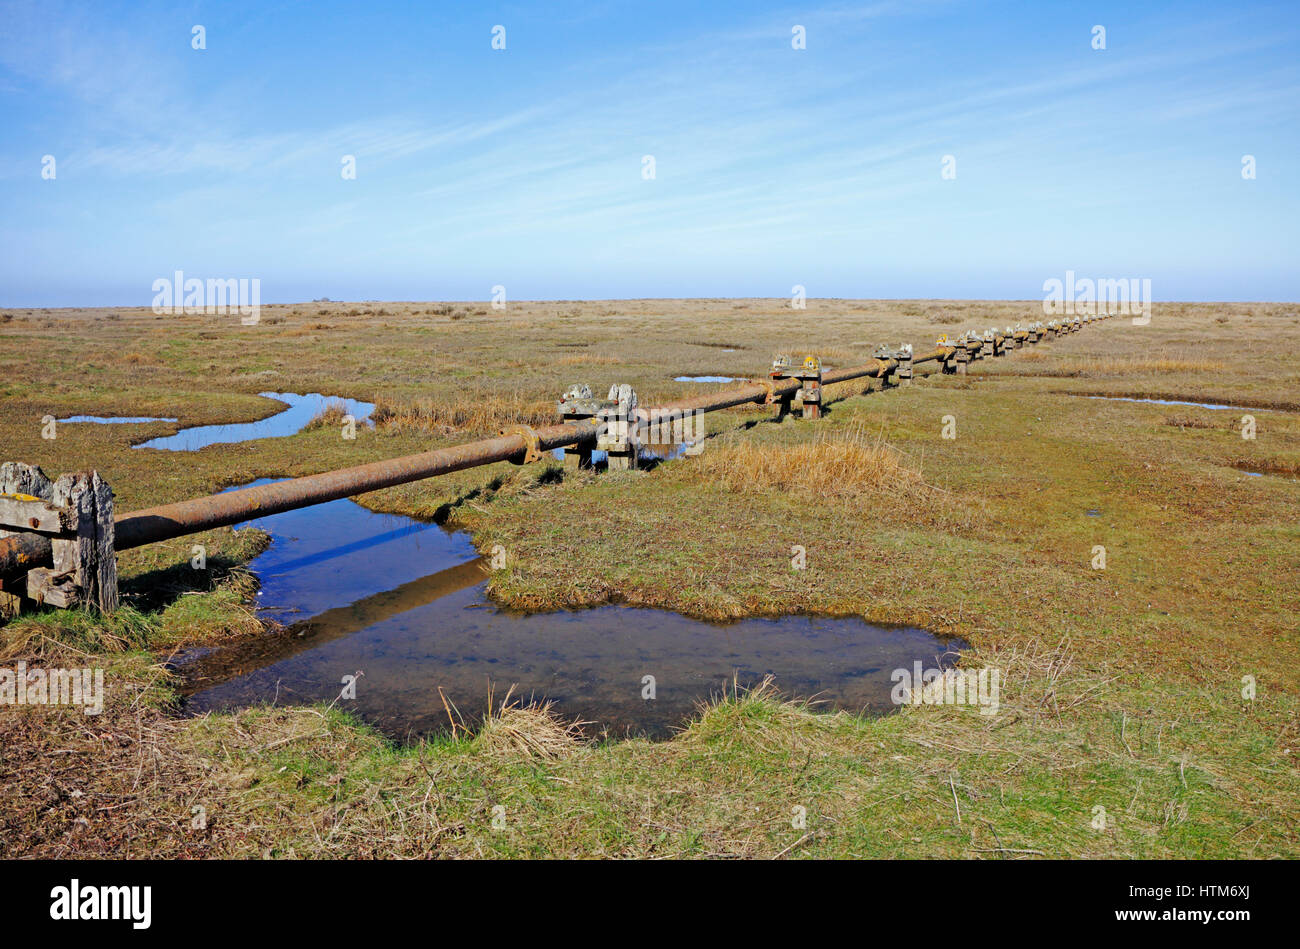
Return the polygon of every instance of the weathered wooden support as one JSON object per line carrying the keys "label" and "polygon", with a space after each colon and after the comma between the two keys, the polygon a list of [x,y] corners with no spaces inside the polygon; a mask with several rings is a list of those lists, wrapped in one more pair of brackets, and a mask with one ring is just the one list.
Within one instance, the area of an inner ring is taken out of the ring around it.
{"label": "weathered wooden support", "polygon": [[941,343],[938,351],[937,360],[940,364],[940,370],[942,374],[953,374],[957,372],[956,365],[956,355],[959,348],[955,346]]}
{"label": "weathered wooden support", "polygon": [[794,379],[800,381],[800,387],[795,394],[801,404],[801,417],[806,420],[815,420],[821,418],[822,382],[822,370],[820,359],[815,355],[807,354],[802,357],[780,354],[773,361],[770,376],[772,380],[785,380]]}
{"label": "weathered wooden support", "polygon": [[955,373],[964,375],[968,373],[968,367],[972,357],[972,352],[968,347],[965,339],[958,340],[953,359],[954,369]]}
{"label": "weathered wooden support", "polygon": [[52,483],[39,467],[9,461],[0,466],[0,537],[33,533],[50,539],[53,565],[32,567],[24,575],[4,582],[2,607],[9,613],[17,612],[23,599],[58,607],[93,606],[107,613],[118,608],[112,491],[97,472],[65,474]]}
{"label": "weathered wooden support", "polygon": [[[579,383],[568,387],[557,402],[557,411],[563,421],[567,422],[594,419],[601,408],[609,408],[609,403],[604,400],[594,399],[589,385]],[[592,469],[592,442],[585,441],[563,447],[563,465],[566,470]]]}
{"label": "weathered wooden support", "polygon": [[897,374],[898,382],[901,387],[907,387],[913,385],[913,349],[911,344],[901,344],[894,354],[894,358],[898,365]]}
{"label": "weathered wooden support", "polygon": [[606,406],[599,409],[597,416],[600,428],[595,448],[606,451],[609,470],[633,470],[639,467],[641,438],[640,433],[641,418],[637,410],[637,396],[630,384],[615,384],[610,387]]}
{"label": "weathered wooden support", "polygon": [[995,355],[995,332],[991,329],[987,329],[983,335],[982,340],[981,357],[990,357]]}

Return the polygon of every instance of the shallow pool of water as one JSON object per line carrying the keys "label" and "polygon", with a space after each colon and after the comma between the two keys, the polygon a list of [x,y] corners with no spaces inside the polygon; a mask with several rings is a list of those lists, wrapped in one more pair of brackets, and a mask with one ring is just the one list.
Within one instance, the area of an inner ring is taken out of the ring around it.
{"label": "shallow pool of water", "polygon": [[707,376],[683,376],[675,377],[673,381],[684,382],[717,383],[727,383],[741,381],[738,377],[716,376]]}
{"label": "shallow pool of water", "polygon": [[[948,664],[961,644],[913,628],[879,628],[858,620],[800,616],[749,619],[725,625],[696,621],[672,612],[617,606],[526,615],[499,609],[484,596],[488,570],[465,536],[404,517],[372,514],[349,500],[342,500],[249,522],[270,530],[274,544],[250,565],[262,580],[260,608],[288,628],[227,649],[191,651],[177,659],[192,711],[231,709],[255,704],[332,701],[340,694],[343,676],[359,674],[355,699],[336,703],[395,738],[446,730],[448,702],[472,725],[484,709],[490,690],[499,698],[513,685],[516,697],[552,699],[560,716],[592,722],[591,733],[667,737],[693,714],[699,703],[733,686],[752,686],[770,673],[786,695],[820,698],[829,707],[876,714],[891,710],[892,671],[920,661],[931,667]],[[653,676],[654,698],[647,698],[648,677]]]}
{"label": "shallow pool of water", "polygon": [[258,395],[285,403],[288,407],[276,414],[255,422],[200,426],[183,429],[172,435],[152,439],[133,447],[178,451],[194,451],[210,445],[240,442],[264,438],[289,436],[298,433],[319,414],[330,406],[341,404],[345,413],[353,416],[358,424],[368,423],[375,406],[371,403],[327,396],[318,393],[306,394],[263,392]]}
{"label": "shallow pool of water", "polygon": [[[643,444],[640,455],[642,460],[654,462],[670,460],[681,456],[690,445],[686,443],[675,443],[673,444]],[[592,466],[598,466],[608,461],[607,451],[593,449],[592,454]],[[564,448],[552,449],[552,456],[557,460],[562,461],[564,457]]]}
{"label": "shallow pool of water", "polygon": [[1214,410],[1261,411],[1265,410],[1243,406],[1187,401],[1127,397],[1099,396],[1089,395],[1085,398],[1113,401],[1120,401],[1146,403],[1162,405],[1199,407]]}

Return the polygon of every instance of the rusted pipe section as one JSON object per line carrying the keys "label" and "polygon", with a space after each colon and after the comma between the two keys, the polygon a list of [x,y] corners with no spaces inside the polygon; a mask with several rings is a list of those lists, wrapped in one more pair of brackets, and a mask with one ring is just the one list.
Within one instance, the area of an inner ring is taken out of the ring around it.
{"label": "rusted pipe section", "polygon": [[[652,423],[684,417],[696,411],[709,412],[724,409],[752,402],[763,403],[770,397],[793,396],[801,386],[800,380],[789,380],[783,382],[755,383],[715,393],[711,393],[645,409],[645,419]],[[824,372],[821,379],[823,386],[865,377],[877,377],[897,367],[897,360],[874,360],[863,365]],[[913,365],[942,358],[948,350],[937,349],[929,353],[912,357]]]}
{"label": "rusted pipe section", "polygon": [[0,538],[0,579],[16,578],[25,575],[27,571],[39,567],[52,565],[52,545],[49,537],[32,533],[22,533]]}
{"label": "rusted pipe section", "polygon": [[[168,504],[120,515],[115,520],[115,549],[124,550],[270,515],[492,463],[504,461],[520,461],[536,453],[576,445],[596,438],[600,426],[596,419],[585,419],[529,430],[422,453]],[[645,410],[644,418],[652,423],[681,418],[695,412],[712,412],[752,402],[761,403],[796,394],[802,383],[796,380],[757,383],[691,398]],[[33,533],[0,538],[0,579],[15,579],[31,569],[53,563],[50,538]],[[895,359],[876,359],[870,363],[826,372],[821,378],[824,385],[886,374],[899,366]],[[912,358],[912,365],[947,359],[953,348],[943,346]]]}
{"label": "rusted pipe section", "polygon": [[[123,550],[236,523],[495,462],[521,459],[529,449],[531,440],[522,434],[511,434],[413,455],[197,498],[120,515],[115,520],[115,549]],[[24,534],[0,539],[0,578],[11,579],[33,568],[52,564],[51,539],[39,534]],[[537,450],[546,451],[596,438],[597,424],[591,419],[535,429]]]}
{"label": "rusted pipe section", "polygon": [[715,393],[710,393],[650,408],[644,409],[645,419],[653,424],[687,416],[696,411],[709,412],[741,405],[751,402],[765,402],[770,391],[774,396],[793,395],[801,386],[799,379],[776,383],[756,383]]}
{"label": "rusted pipe section", "polygon": [[[261,517],[496,462],[518,459],[528,450],[529,440],[523,434],[511,434],[398,458],[198,498],[126,514],[115,522],[116,548],[122,550]],[[538,450],[546,451],[596,437],[597,425],[591,420],[560,424],[535,430]]]}

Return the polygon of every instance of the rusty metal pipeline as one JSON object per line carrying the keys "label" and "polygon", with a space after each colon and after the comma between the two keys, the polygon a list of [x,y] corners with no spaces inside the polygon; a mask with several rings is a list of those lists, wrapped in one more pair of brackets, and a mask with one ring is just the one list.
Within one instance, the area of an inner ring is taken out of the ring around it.
{"label": "rusty metal pipeline", "polygon": [[[523,434],[511,434],[398,458],[178,502],[119,515],[115,520],[115,549],[122,550],[237,523],[254,518],[287,511],[473,467],[522,457],[530,445]],[[50,538],[37,534],[26,534],[0,539],[0,578],[8,578],[35,567],[50,565],[52,555]],[[543,451],[580,443],[597,437],[597,424],[592,420],[582,420],[536,429],[537,447]]]}
{"label": "rusty metal pipeline", "polygon": [[[496,462],[523,459],[530,448],[530,439],[522,434],[509,434],[460,445],[183,501],[122,514],[115,519],[115,549],[124,550],[266,516]],[[801,386],[800,380],[772,381],[694,397],[645,410],[645,417],[652,423],[701,411],[717,411],[751,402],[764,403],[772,396],[793,396]],[[44,535],[24,533],[0,539],[0,579],[12,579],[33,568],[52,564],[51,540]],[[537,450],[546,451],[595,439],[600,423],[591,419],[563,423],[534,430]],[[823,373],[823,386],[865,377],[876,377],[897,367],[897,361],[889,359]],[[944,358],[948,351],[942,348],[912,358],[913,365]]]}

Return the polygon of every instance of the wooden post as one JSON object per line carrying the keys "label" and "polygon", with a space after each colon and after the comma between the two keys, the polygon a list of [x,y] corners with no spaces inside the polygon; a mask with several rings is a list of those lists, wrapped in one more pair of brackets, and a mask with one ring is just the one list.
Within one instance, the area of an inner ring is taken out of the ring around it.
{"label": "wooden post", "polygon": [[913,349],[911,344],[902,344],[893,356],[899,364],[897,372],[900,387],[907,387],[913,385]]}
{"label": "wooden post", "polygon": [[806,420],[818,420],[821,416],[821,374],[819,370],[815,376],[804,377],[800,392],[802,411],[802,417]]}
{"label": "wooden post", "polygon": [[57,607],[92,606],[109,613],[118,607],[112,490],[96,471],[64,475],[52,483],[39,467],[16,463],[0,464],[0,536],[31,531],[50,535],[54,566],[31,569],[22,582],[13,583],[5,590],[8,608],[13,610],[15,596]]}
{"label": "wooden post", "polygon": [[[815,420],[821,418],[821,388],[822,370],[820,360],[816,355],[805,355],[800,363],[799,357],[780,354],[774,359],[770,375],[773,380],[790,379],[799,379],[802,385],[795,395],[801,401],[801,417],[806,420]],[[781,406],[777,411],[783,416],[788,409],[788,400],[780,399]]]}
{"label": "wooden post", "polygon": [[610,388],[607,400],[608,406],[600,409],[597,415],[601,421],[601,431],[597,439],[596,449],[607,451],[608,470],[635,470],[639,465],[640,443],[640,420],[637,410],[637,398],[634,389],[628,384],[615,384]]}
{"label": "wooden post", "polygon": [[955,367],[954,371],[958,374],[966,375],[968,371],[968,365],[971,359],[971,354],[966,345],[966,341],[963,338],[958,344],[954,353],[955,361]]}
{"label": "wooden post", "polygon": [[[579,383],[568,387],[557,402],[557,410],[563,421],[576,421],[595,417],[600,408],[607,404],[603,401],[594,399],[589,385]],[[590,440],[563,448],[563,465],[566,470],[590,469],[592,465],[592,445]]]}

